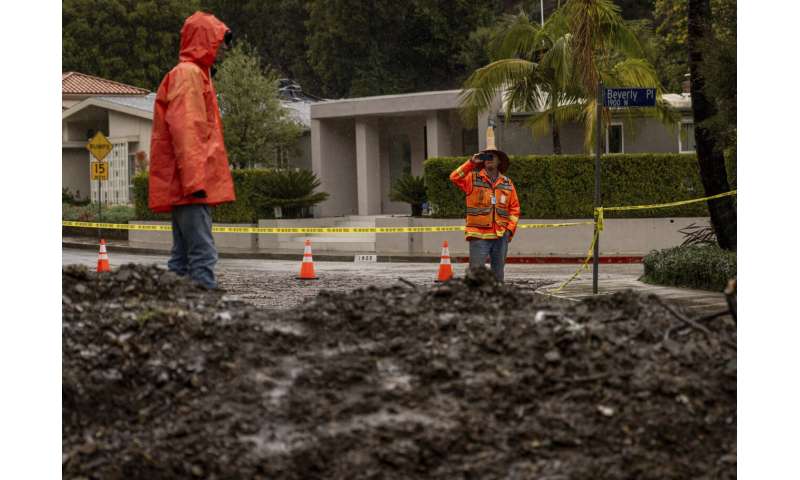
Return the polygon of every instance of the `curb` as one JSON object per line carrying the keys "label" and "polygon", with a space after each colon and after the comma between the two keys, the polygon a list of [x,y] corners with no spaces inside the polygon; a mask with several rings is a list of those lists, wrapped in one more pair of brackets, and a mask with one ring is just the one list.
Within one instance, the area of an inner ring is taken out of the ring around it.
{"label": "curb", "polygon": [[[586,257],[544,256],[507,257],[506,264],[582,264]],[[298,260],[302,258],[302,253],[228,252],[218,252],[218,258],[244,259],[287,260]],[[441,259],[439,255],[435,256],[424,256],[394,255],[389,254],[385,255],[377,255],[377,263],[439,263]],[[111,244],[107,246],[117,252],[138,254],[161,255],[169,255],[169,251],[165,250]],[[609,257],[600,257],[600,264],[619,264],[642,263],[643,256],[611,256]],[[357,252],[345,254],[313,254],[314,261],[325,261],[352,262]],[[69,248],[89,250],[95,250],[99,247],[92,243],[88,243],[69,241],[62,241],[62,248]],[[453,263],[469,264],[469,257],[459,256],[461,257],[453,257]]]}
{"label": "curb", "polygon": [[538,290],[533,292],[534,297],[538,298],[545,302],[551,303],[562,306],[570,306],[576,304],[581,300],[573,298],[547,293]]}

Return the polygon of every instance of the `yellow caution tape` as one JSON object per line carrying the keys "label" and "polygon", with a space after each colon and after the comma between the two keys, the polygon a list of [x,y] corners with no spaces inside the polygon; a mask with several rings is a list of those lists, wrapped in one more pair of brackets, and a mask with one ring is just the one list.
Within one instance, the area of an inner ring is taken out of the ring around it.
{"label": "yellow caution tape", "polygon": [[597,207],[599,208],[595,208],[594,213],[596,228],[597,231],[602,231],[604,227],[603,207]]}
{"label": "yellow caution tape", "polygon": [[[219,233],[281,234],[304,233],[331,233],[335,234],[352,233],[422,233],[464,231],[464,226],[399,227],[234,227],[212,226],[212,231]],[[588,269],[589,260],[592,260],[594,247],[599,238],[599,234],[604,228],[604,211],[620,211],[644,209],[666,208],[715,199],[738,194],[736,190],[702,198],[659,204],[613,207],[597,207],[594,211],[594,221],[542,224],[517,224],[518,229],[557,228],[584,225],[595,225],[592,241],[585,259],[573,275],[556,289],[547,290],[548,293],[557,293],[579,276],[581,272]],[[62,226],[71,227],[150,231],[171,231],[171,225],[116,224],[106,223],[67,221],[62,220]]]}
{"label": "yellow caution tape", "polygon": [[592,221],[586,221],[582,222],[557,223],[549,224],[518,224],[517,227],[519,229],[527,229],[550,228],[567,227],[571,226],[586,225],[592,225],[595,223]]}
{"label": "yellow caution tape", "polygon": [[661,204],[642,205],[634,206],[604,207],[599,207],[595,208],[595,217],[599,231],[602,231],[604,226],[604,211],[624,211],[646,209],[665,208],[706,201],[738,194],[736,189],[731,191],[702,198],[672,202]]}
{"label": "yellow caution tape", "polygon": [[62,220],[62,226],[70,227],[89,228],[115,229],[122,230],[132,230],[155,231],[171,231],[172,229],[170,225],[153,225],[131,224],[117,224],[109,223],[87,222],[68,221]]}
{"label": "yellow caution tape", "polygon": [[593,259],[593,253],[594,247],[599,237],[599,232],[603,231],[604,227],[604,211],[619,211],[643,209],[665,208],[677,206],[720,198],[737,194],[737,190],[733,190],[728,192],[701,198],[661,204],[642,205],[636,206],[608,207],[598,207],[594,210],[596,226],[591,244],[587,256],[582,264],[571,277],[557,288],[552,290],[547,290],[548,293],[557,293],[574,280],[582,271],[587,270],[589,261]]}
{"label": "yellow caution tape", "polygon": [[683,205],[720,198],[737,194],[737,190],[732,190],[732,191],[701,198],[694,199],[661,204],[614,207],[603,207],[605,211],[621,211],[641,209],[664,208]]}
{"label": "yellow caution tape", "polygon": [[[221,233],[268,234],[315,234],[319,233],[336,234],[361,233],[425,233],[442,232],[465,231],[465,226],[398,227],[238,227],[212,226],[212,232]],[[62,221],[62,226],[70,227],[149,231],[171,231],[171,225],[120,224],[91,222]],[[528,229],[533,228],[555,228],[594,224],[590,221],[585,222],[578,222],[547,224],[518,224],[518,228]]]}
{"label": "yellow caution tape", "polygon": [[589,247],[588,254],[587,256],[581,265],[571,277],[563,283],[556,289],[552,289],[545,290],[549,293],[556,293],[560,291],[575,279],[584,270],[588,271],[589,269],[588,265],[590,260],[592,260],[594,247],[598,239],[599,235],[599,229],[595,229],[594,232],[592,241]]}

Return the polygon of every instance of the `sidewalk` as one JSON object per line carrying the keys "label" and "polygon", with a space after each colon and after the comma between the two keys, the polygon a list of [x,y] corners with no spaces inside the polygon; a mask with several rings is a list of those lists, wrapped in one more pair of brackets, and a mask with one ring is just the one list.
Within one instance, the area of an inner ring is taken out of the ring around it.
{"label": "sidewalk", "polygon": [[[506,264],[550,264],[577,265],[582,263],[586,257],[578,256],[508,256]],[[229,252],[222,250],[218,250],[219,258],[290,260],[302,258],[302,253],[286,252],[269,253],[261,251]],[[388,262],[439,263],[441,259],[440,254],[374,253],[367,254],[377,256],[377,262]],[[327,251],[316,246],[313,250],[314,261],[353,261],[355,256],[365,254],[361,251]],[[132,247],[128,240],[112,239],[107,239],[106,244],[119,252],[149,254],[168,254],[169,250],[137,247]],[[66,248],[89,249],[98,249],[98,241],[96,237],[62,236],[62,247]],[[600,264],[632,264],[641,263],[642,256],[601,256]],[[453,255],[450,260],[454,263],[468,263],[468,257],[461,255]]]}
{"label": "sidewalk", "polygon": [[[302,259],[302,253],[231,252],[218,251],[218,256],[222,258],[253,259],[290,260]],[[169,255],[168,250],[131,247],[128,240],[110,239],[106,241],[107,247],[119,252],[139,254],[146,254]],[[377,262],[403,262],[426,263],[436,263],[440,261],[440,256],[425,255],[381,254],[377,256]],[[62,248],[69,248],[98,250],[98,240],[93,237],[70,237],[62,236]],[[352,262],[355,255],[360,255],[364,252],[326,252],[315,248],[313,252],[314,261],[343,261]]]}
{"label": "sidewalk", "polygon": [[[598,280],[598,295],[607,295],[626,290],[634,290],[643,294],[654,294],[666,300],[679,304],[692,314],[697,316],[720,312],[728,309],[726,298],[723,293],[703,290],[654,285],[639,281],[637,275],[604,274],[602,265]],[[558,293],[549,295],[554,298],[569,301],[576,301],[593,296],[592,272],[590,270],[584,272]]]}

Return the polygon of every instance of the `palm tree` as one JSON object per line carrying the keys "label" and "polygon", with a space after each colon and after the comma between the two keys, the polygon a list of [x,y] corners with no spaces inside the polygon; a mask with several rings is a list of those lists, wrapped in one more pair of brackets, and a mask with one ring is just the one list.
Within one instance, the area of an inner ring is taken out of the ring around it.
{"label": "palm tree", "polygon": [[[690,0],[688,6],[688,38],[692,104],[695,127],[695,142],[701,179],[707,196],[723,193],[730,190],[723,153],[717,140],[707,125],[707,121],[715,115],[717,109],[707,94],[705,79],[702,74],[703,53],[704,45],[710,45],[713,33],[710,28],[711,22],[710,0]],[[736,205],[732,197],[725,197],[708,202],[710,217],[720,248],[736,251],[737,245],[737,216]]]}
{"label": "palm tree", "polygon": [[[523,12],[505,19],[492,45],[492,63],[477,70],[466,80],[461,98],[462,112],[471,118],[479,112],[487,110],[497,95],[502,95],[506,121],[515,110],[537,112],[526,122],[536,136],[552,130],[554,153],[561,153],[559,124],[569,121],[583,123],[585,128],[584,147],[589,152],[594,142],[597,90],[600,79],[606,86],[657,87],[657,105],[651,112],[664,122],[674,124],[677,118],[661,98],[663,91],[653,67],[644,57],[644,53],[635,33],[620,16],[618,7],[609,0],[571,0],[557,9],[541,28]],[[607,111],[604,116],[606,124],[610,119]]]}

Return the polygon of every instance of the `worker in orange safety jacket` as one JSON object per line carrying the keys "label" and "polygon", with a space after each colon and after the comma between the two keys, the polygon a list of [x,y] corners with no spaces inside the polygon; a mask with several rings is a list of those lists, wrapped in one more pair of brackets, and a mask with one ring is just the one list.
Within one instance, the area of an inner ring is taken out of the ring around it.
{"label": "worker in orange safety jacket", "polygon": [[214,270],[218,255],[213,239],[210,207],[235,200],[234,187],[224,143],[220,113],[215,90],[211,80],[215,62],[220,62],[231,45],[232,34],[225,24],[209,13],[197,12],[186,19],[181,31],[179,62],[163,79],[158,89],[155,101],[150,153],[148,206],[154,212],[171,212],[173,245],[167,268],[181,276],[187,275],[193,280],[210,289],[217,288]]}
{"label": "worker in orange safety jacket", "polygon": [[491,269],[499,282],[504,281],[504,268],[508,246],[514,235],[520,215],[520,206],[515,187],[506,174],[510,162],[508,156],[495,147],[493,128],[490,126],[487,131],[487,148],[474,155],[451,173],[450,180],[466,194],[466,239],[469,243],[470,261],[470,268],[484,267],[486,256],[490,258]]}

